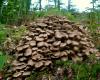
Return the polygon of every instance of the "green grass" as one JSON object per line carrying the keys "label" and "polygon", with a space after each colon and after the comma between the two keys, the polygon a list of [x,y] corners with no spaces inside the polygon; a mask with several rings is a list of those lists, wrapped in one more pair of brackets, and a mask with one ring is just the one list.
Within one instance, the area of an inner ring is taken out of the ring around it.
{"label": "green grass", "polygon": [[3,54],[3,52],[0,52],[0,70],[2,70],[3,69],[5,64],[7,60],[7,58],[8,56]]}
{"label": "green grass", "polygon": [[[74,63],[71,61],[64,62],[62,61],[56,61],[55,66],[58,67],[59,66],[65,68],[71,68],[73,70],[74,80],[90,80],[88,79],[93,80],[97,80],[97,74],[100,73],[100,63],[98,60],[95,64],[93,60],[93,63],[83,62]],[[66,75],[64,79],[68,80],[67,79],[67,76]],[[90,61],[91,61],[91,60],[90,59]]]}
{"label": "green grass", "polygon": [[11,30],[10,36],[11,38],[15,43],[19,41],[22,36],[26,34],[27,30],[26,26],[19,26],[18,28],[14,29]]}
{"label": "green grass", "polygon": [[4,26],[6,25],[0,24],[0,44],[2,44],[6,39],[8,33],[8,29]]}

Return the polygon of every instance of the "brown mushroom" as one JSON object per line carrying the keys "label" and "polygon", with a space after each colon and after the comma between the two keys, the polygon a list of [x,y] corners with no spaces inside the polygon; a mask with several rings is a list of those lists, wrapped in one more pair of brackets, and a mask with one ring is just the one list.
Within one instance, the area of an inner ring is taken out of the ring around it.
{"label": "brown mushroom", "polygon": [[65,43],[61,43],[60,46],[60,48],[65,48],[67,44]]}
{"label": "brown mushroom", "polygon": [[25,39],[29,41],[33,39],[32,38],[28,36],[26,36]]}
{"label": "brown mushroom", "polygon": [[35,38],[36,41],[44,41],[44,38],[39,38],[41,37],[37,36]]}
{"label": "brown mushroom", "polygon": [[68,56],[67,52],[64,51],[60,53],[60,55],[61,57]]}
{"label": "brown mushroom", "polygon": [[72,41],[72,45],[78,46],[80,44],[76,41]]}
{"label": "brown mushroom", "polygon": [[43,42],[38,42],[37,45],[37,47],[47,47],[49,45],[47,43]]}
{"label": "brown mushroom", "polygon": [[37,47],[33,47],[32,50],[35,51],[39,49]]}
{"label": "brown mushroom", "polygon": [[37,23],[38,26],[42,27],[46,27],[48,25],[44,23]]}
{"label": "brown mushroom", "polygon": [[53,44],[53,46],[59,46],[61,42],[62,41],[55,41]]}
{"label": "brown mushroom", "polygon": [[13,77],[17,78],[18,77],[22,75],[22,73],[21,72],[17,72],[13,74]]}
{"label": "brown mushroom", "polygon": [[23,57],[19,58],[19,62],[20,60],[22,62],[27,60],[27,58],[26,57]]}
{"label": "brown mushroom", "polygon": [[32,60],[40,60],[44,57],[40,54],[37,54],[32,56]]}
{"label": "brown mushroom", "polygon": [[30,48],[26,49],[26,50],[24,54],[26,56],[31,56],[32,52],[32,50],[33,49]]}
{"label": "brown mushroom", "polygon": [[26,71],[22,73],[23,76],[27,76],[31,74],[31,72],[30,71]]}
{"label": "brown mushroom", "polygon": [[55,52],[53,55],[58,58],[60,57],[61,53],[59,52]]}
{"label": "brown mushroom", "polygon": [[68,57],[61,57],[62,62],[63,61],[67,61],[68,59]]}
{"label": "brown mushroom", "polygon": [[59,39],[60,39],[64,36],[59,32],[61,31],[56,30],[55,33],[55,37]]}
{"label": "brown mushroom", "polygon": [[31,59],[27,61],[29,62],[27,64],[31,66],[32,66],[36,63],[35,62],[34,63],[32,59]]}
{"label": "brown mushroom", "polygon": [[50,66],[48,65],[52,64],[52,62],[48,60],[44,62],[45,67],[46,66]]}
{"label": "brown mushroom", "polygon": [[65,43],[70,44],[73,42],[71,40],[66,40],[68,41]]}
{"label": "brown mushroom", "polygon": [[35,64],[35,68],[41,68],[43,65],[43,61],[40,61]]}
{"label": "brown mushroom", "polygon": [[28,43],[32,46],[36,46],[36,41],[31,41]]}

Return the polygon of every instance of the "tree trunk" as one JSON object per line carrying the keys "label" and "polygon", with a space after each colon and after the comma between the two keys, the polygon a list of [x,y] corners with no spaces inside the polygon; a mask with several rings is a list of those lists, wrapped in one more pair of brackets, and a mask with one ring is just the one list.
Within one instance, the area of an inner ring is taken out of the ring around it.
{"label": "tree trunk", "polygon": [[55,8],[57,7],[57,0],[54,0]]}
{"label": "tree trunk", "polygon": [[60,9],[60,0],[58,0],[58,4],[57,5],[59,11]]}
{"label": "tree trunk", "polygon": [[71,0],[68,0],[68,11],[70,11],[71,5]]}
{"label": "tree trunk", "polygon": [[2,5],[4,0],[1,0],[0,3],[0,9],[1,11],[1,7]]}
{"label": "tree trunk", "polygon": [[42,0],[39,0],[39,8],[40,12],[42,8],[42,3],[41,5]]}

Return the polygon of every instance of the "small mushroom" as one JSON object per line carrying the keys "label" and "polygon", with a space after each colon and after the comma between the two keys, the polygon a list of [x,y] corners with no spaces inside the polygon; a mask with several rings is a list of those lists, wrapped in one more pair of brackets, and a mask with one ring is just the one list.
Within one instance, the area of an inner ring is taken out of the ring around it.
{"label": "small mushroom", "polygon": [[13,77],[17,78],[18,77],[22,75],[22,73],[21,72],[17,72],[13,74]]}
{"label": "small mushroom", "polygon": [[54,36],[53,38],[47,40],[48,43],[53,43],[55,40]]}
{"label": "small mushroom", "polygon": [[25,64],[22,62],[22,63],[18,61],[14,60],[12,63],[12,65],[16,66],[20,66]]}
{"label": "small mushroom", "polygon": [[44,42],[38,42],[37,45],[37,47],[45,47],[46,45],[46,43]]}
{"label": "small mushroom", "polygon": [[40,34],[39,37],[42,38],[47,38],[49,36],[46,34]]}
{"label": "small mushroom", "polygon": [[42,32],[42,29],[40,28],[36,28],[37,31]]}
{"label": "small mushroom", "polygon": [[67,52],[64,51],[60,53],[61,58],[62,57],[65,56],[68,56]]}
{"label": "small mushroom", "polygon": [[65,48],[67,44],[65,43],[61,43],[60,46],[60,48]]}
{"label": "small mushroom", "polygon": [[72,41],[72,45],[78,46],[80,44],[76,41]]}
{"label": "small mushroom", "polygon": [[37,54],[37,51],[33,51],[35,52],[32,52],[32,56]]}
{"label": "small mushroom", "polygon": [[55,52],[53,55],[58,58],[60,57],[61,53],[59,52]]}
{"label": "small mushroom", "polygon": [[60,49],[57,47],[50,46],[50,50],[54,52],[58,51]]}
{"label": "small mushroom", "polygon": [[18,46],[16,50],[19,51],[23,51],[21,50],[25,49],[29,47],[29,45],[25,45],[23,46]]}
{"label": "small mushroom", "polygon": [[23,48],[24,49],[28,48],[30,46],[28,45],[24,45]]}
{"label": "small mushroom", "polygon": [[73,48],[74,51],[79,51],[79,47],[75,46]]}
{"label": "small mushroom", "polygon": [[84,55],[81,53],[77,53],[78,56],[81,57]]}
{"label": "small mushroom", "polygon": [[39,38],[41,37],[37,36],[35,38],[36,41],[44,41],[44,38]]}
{"label": "small mushroom", "polygon": [[37,54],[32,56],[32,60],[40,60],[44,57],[40,54]]}
{"label": "small mushroom", "polygon": [[72,33],[71,32],[68,36],[70,37],[68,38],[74,38],[76,34]]}
{"label": "small mushroom", "polygon": [[68,57],[61,57],[62,62],[63,61],[67,61],[68,59]]}
{"label": "small mushroom", "polygon": [[29,41],[33,39],[32,38],[28,36],[26,36],[25,39]]}
{"label": "small mushroom", "polygon": [[37,47],[33,47],[32,50],[35,51],[39,49]]}
{"label": "small mushroom", "polygon": [[77,56],[78,55],[74,55],[73,57],[72,55],[72,59],[74,62],[81,61],[82,61],[82,58]]}
{"label": "small mushroom", "polygon": [[36,35],[32,32],[28,32],[30,33],[27,35],[34,37]]}
{"label": "small mushroom", "polygon": [[51,64],[52,64],[52,62],[48,60],[44,62],[46,63],[43,65],[48,66]]}
{"label": "small mushroom", "polygon": [[55,41],[53,44],[53,46],[59,46],[61,42],[62,41]]}
{"label": "small mushroom", "polygon": [[17,51],[19,51],[23,50],[23,47],[19,46],[21,47],[17,47]]}
{"label": "small mushroom", "polygon": [[26,50],[24,54],[26,56],[31,56],[32,52],[32,50],[33,49],[30,48],[26,49]]}
{"label": "small mushroom", "polygon": [[30,71],[26,71],[21,74],[24,76],[28,76],[32,73]]}
{"label": "small mushroom", "polygon": [[17,57],[22,57],[23,55],[23,53],[19,53],[21,54],[15,54],[16,57],[19,58]]}
{"label": "small mushroom", "polygon": [[36,63],[35,62],[34,63],[32,59],[31,59],[29,60],[28,61],[28,65],[32,66]]}
{"label": "small mushroom", "polygon": [[72,41],[71,40],[67,40],[67,42],[66,42],[68,45],[72,43]]}
{"label": "small mushroom", "polygon": [[48,25],[44,23],[37,23],[38,26],[42,27],[46,27]]}
{"label": "small mushroom", "polygon": [[80,41],[80,44],[85,45],[87,45],[87,42],[85,41]]}
{"label": "small mushroom", "polygon": [[23,57],[19,58],[19,62],[20,60],[22,62],[27,60],[27,58],[26,57]]}
{"label": "small mushroom", "polygon": [[43,61],[40,61],[35,64],[35,68],[41,68],[43,65]]}
{"label": "small mushroom", "polygon": [[64,36],[59,32],[61,31],[56,30],[55,33],[55,37],[59,39],[60,39]]}
{"label": "small mushroom", "polygon": [[22,65],[14,67],[13,68],[14,71],[19,70],[21,70],[27,67],[26,66],[25,64]]}
{"label": "small mushroom", "polygon": [[28,43],[32,46],[36,46],[36,41],[31,41]]}

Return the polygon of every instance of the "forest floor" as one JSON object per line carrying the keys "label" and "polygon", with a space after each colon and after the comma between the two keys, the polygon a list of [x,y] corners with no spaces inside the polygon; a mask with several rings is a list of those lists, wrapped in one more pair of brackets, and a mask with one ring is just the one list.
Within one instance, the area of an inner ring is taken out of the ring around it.
{"label": "forest floor", "polygon": [[[90,55],[86,60],[82,61],[74,62],[71,60],[66,61],[56,60],[53,65],[49,68],[47,68],[43,70],[33,70],[31,75],[26,78],[25,80],[34,80],[32,79],[37,80],[100,80],[100,59],[97,59],[94,54]],[[14,44],[18,44],[18,42],[23,35],[24,33],[25,35],[27,31],[27,27],[25,26],[16,27],[16,26],[12,28],[13,27],[7,28],[6,29],[5,25],[0,25],[2,26],[0,32],[0,46],[1,44],[0,48],[1,52],[0,53],[0,80],[6,80],[6,79],[9,74],[5,74],[5,72],[7,69],[9,65],[10,67],[9,62],[11,62],[12,58],[12,54],[10,54],[8,53],[12,51],[12,47],[16,45],[12,45],[14,41]],[[100,53],[100,40],[98,36],[100,34],[98,28],[97,31],[91,36],[93,37],[92,40],[94,42],[96,49],[97,47]],[[13,79],[16,80],[18,79]],[[21,80],[20,78],[19,80]]]}

